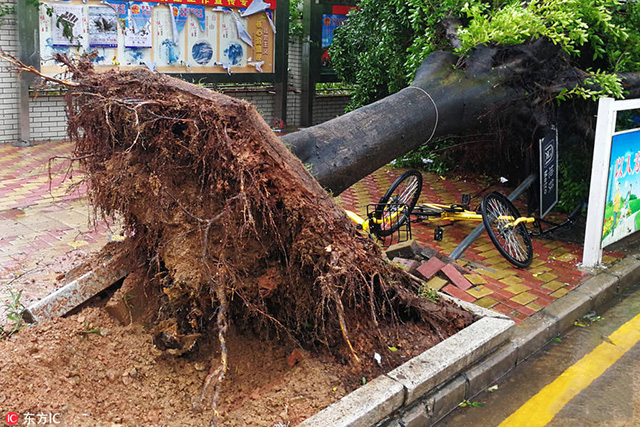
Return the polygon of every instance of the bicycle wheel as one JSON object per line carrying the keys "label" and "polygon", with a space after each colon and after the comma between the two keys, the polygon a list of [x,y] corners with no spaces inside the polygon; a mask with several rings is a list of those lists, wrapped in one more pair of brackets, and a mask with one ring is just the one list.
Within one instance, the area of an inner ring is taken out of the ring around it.
{"label": "bicycle wheel", "polygon": [[517,267],[521,268],[525,268],[529,266],[533,259],[533,250],[529,233],[523,222],[514,227],[512,225],[516,218],[520,218],[520,213],[510,200],[499,193],[495,192],[484,195],[481,205],[481,211],[484,225],[493,243],[505,259]]}
{"label": "bicycle wheel", "polygon": [[375,224],[374,232],[380,237],[388,236],[396,231],[407,221],[409,221],[411,212],[416,205],[422,189],[422,176],[420,172],[416,170],[409,170],[397,178],[380,200],[375,210],[374,216],[377,221],[383,220],[380,224]]}

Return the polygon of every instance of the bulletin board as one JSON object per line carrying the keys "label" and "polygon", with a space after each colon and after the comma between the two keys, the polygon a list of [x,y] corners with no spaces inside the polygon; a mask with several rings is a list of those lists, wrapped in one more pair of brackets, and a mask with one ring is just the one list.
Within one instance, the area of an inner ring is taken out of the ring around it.
{"label": "bulletin board", "polygon": [[[70,0],[62,2],[54,1],[46,3],[53,13],[49,14],[45,6],[41,6],[39,16],[40,62],[41,71],[46,74],[60,73],[64,69],[54,61],[55,53],[64,53],[73,56],[95,51],[94,65],[97,69],[124,68],[144,65],[158,72],[187,74],[220,73],[273,73],[275,58],[275,22],[276,0],[268,2],[261,0],[194,0],[147,2],[117,0],[95,1]],[[56,25],[60,18],[68,22],[66,26]]]}

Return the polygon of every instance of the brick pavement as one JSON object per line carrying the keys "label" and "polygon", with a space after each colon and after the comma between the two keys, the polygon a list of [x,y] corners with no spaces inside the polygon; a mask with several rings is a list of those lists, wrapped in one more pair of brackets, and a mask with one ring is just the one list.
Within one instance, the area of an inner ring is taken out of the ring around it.
{"label": "brick pavement", "polygon": [[[43,297],[64,283],[60,276],[110,240],[119,238],[118,227],[101,222],[89,226],[89,209],[85,194],[86,189],[81,180],[82,174],[67,175],[69,162],[63,159],[56,159],[49,168],[51,157],[69,157],[73,148],[69,142],[58,142],[29,147],[16,147],[0,144],[0,298],[10,288],[23,290],[23,304]],[[433,276],[428,283],[433,287],[460,298],[508,315],[518,322],[567,293],[590,276],[576,268],[581,256],[581,246],[556,241],[533,239],[535,257],[531,267],[524,270],[513,268],[495,249],[485,233],[464,253],[458,263],[464,270],[465,286],[455,286],[449,276],[442,274]],[[391,184],[403,171],[383,168],[354,185],[336,199],[345,207],[365,216],[367,203],[375,203]],[[459,201],[462,193],[476,194],[484,187],[477,183],[444,179],[438,175],[425,173],[421,201],[448,202]],[[471,223],[459,223],[446,229],[443,241],[433,241],[433,223],[422,223],[413,225],[414,238],[421,244],[448,255],[476,225]],[[604,256],[604,262],[614,262],[616,253]]]}
{"label": "brick pavement", "polygon": [[[449,274],[440,274],[427,281],[430,286],[461,299],[507,315],[518,323],[569,292],[592,275],[577,268],[582,256],[582,245],[544,239],[533,239],[534,260],[528,269],[518,269],[506,261],[495,248],[487,234],[483,233],[464,253],[457,262],[464,272],[464,276],[471,285],[455,284]],[[382,168],[345,191],[336,199],[343,207],[365,216],[367,203],[376,203],[392,183],[404,170]],[[473,195],[481,193],[486,186],[474,182],[446,179],[434,173],[423,173],[424,180],[422,194],[419,202],[452,203],[460,201],[463,193]],[[468,234],[476,227],[478,223],[460,222],[445,228],[443,241],[437,242],[433,240],[435,225],[444,225],[447,221],[429,221],[412,225],[413,238],[421,245],[432,248],[448,256]],[[623,255],[606,252],[602,259],[605,264],[614,262]],[[504,194],[509,194],[509,189],[497,187]],[[477,204],[482,195],[471,204]]]}
{"label": "brick pavement", "polygon": [[55,280],[80,262],[89,254],[97,251],[116,234],[117,227],[109,227],[105,222],[97,222],[93,227],[89,223],[89,209],[85,194],[86,188],[81,181],[82,173],[70,173],[68,160],[60,159],[48,160],[57,157],[71,157],[72,145],[68,142],[53,142],[29,147],[16,147],[6,144],[0,144],[0,297],[7,294],[10,288],[23,291],[21,302],[25,304],[43,297],[63,284],[63,280]]}

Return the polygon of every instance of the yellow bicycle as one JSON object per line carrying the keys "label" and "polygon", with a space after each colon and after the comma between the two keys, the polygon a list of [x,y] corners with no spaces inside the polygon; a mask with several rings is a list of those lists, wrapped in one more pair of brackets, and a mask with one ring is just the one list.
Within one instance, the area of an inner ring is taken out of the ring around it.
{"label": "yellow bicycle", "polygon": [[[460,204],[443,204],[431,203],[417,204],[422,189],[423,177],[418,170],[409,170],[403,174],[393,183],[379,202],[368,209],[367,220],[347,210],[347,214],[363,231],[381,239],[403,230],[405,235],[411,235],[411,215],[417,217],[415,221],[434,220],[444,220],[453,223],[459,221],[483,222],[492,242],[505,259],[517,267],[527,268],[533,260],[533,250],[529,231],[525,225],[536,222],[535,218],[522,216],[512,202],[498,192],[489,193],[484,196],[479,208],[475,211],[470,209],[470,196],[464,195]],[[434,235],[435,240],[442,240],[443,226],[437,226]]]}

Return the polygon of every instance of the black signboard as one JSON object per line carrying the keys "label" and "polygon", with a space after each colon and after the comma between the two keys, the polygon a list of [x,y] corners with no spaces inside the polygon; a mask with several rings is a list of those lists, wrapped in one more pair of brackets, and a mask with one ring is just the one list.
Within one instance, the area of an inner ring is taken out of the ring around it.
{"label": "black signboard", "polygon": [[558,134],[557,127],[552,125],[549,129],[544,137],[540,141],[540,209],[541,217],[544,217],[555,205],[558,201]]}

